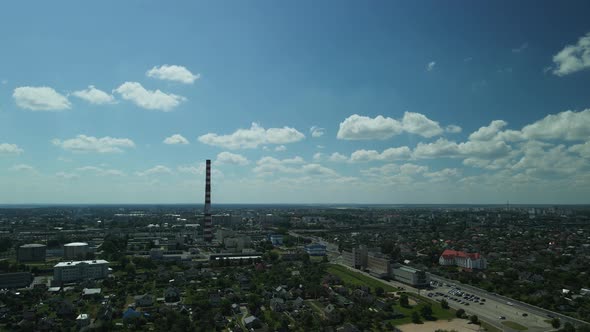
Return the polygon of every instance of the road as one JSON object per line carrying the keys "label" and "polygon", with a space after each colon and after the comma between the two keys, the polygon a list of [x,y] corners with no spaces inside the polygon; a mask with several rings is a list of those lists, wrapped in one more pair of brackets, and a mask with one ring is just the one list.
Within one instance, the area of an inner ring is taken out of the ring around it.
{"label": "road", "polygon": [[556,317],[560,319],[562,323],[569,322],[576,326],[589,323],[574,318],[541,308],[525,303],[506,297],[497,294],[493,294],[479,288],[468,285],[452,280],[440,277],[429,273],[431,280],[437,281],[449,284],[455,284],[459,287],[477,296],[484,297],[490,300],[500,303],[504,305],[509,302],[512,303],[511,308],[515,311],[541,317],[545,320],[547,320],[551,317]]}

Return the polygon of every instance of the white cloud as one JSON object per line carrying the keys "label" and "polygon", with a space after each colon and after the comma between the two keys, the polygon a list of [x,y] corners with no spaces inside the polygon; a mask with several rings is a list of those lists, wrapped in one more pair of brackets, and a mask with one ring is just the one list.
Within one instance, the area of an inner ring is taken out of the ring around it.
{"label": "white cloud", "polygon": [[70,109],[71,105],[67,97],[56,92],[53,88],[47,87],[34,87],[26,86],[16,88],[13,93],[13,97],[18,107],[35,111],[58,111]]}
{"label": "white cloud", "polygon": [[410,148],[406,146],[401,146],[403,147],[389,148],[380,153],[375,150],[359,150],[355,151],[351,154],[350,161],[353,162],[381,161],[390,161],[410,158],[411,154]]}
{"label": "white cloud", "polygon": [[434,61],[432,61],[428,63],[426,67],[427,72],[428,71],[432,71],[434,68],[436,64],[436,62]]}
{"label": "white cloud", "polygon": [[554,66],[553,73],[558,76],[564,76],[576,72],[590,68],[590,31],[587,34],[579,39],[577,44],[573,45],[568,45],[553,57]]}
{"label": "white cloud", "polygon": [[165,166],[161,165],[156,166],[141,172],[139,172],[135,173],[139,176],[147,176],[159,174],[170,174],[172,173],[171,169]]}
{"label": "white cloud", "polygon": [[372,118],[355,114],[350,116],[340,123],[339,130],[337,134],[337,139],[350,140],[363,140],[378,139],[383,140],[405,132],[419,135],[428,138],[442,134],[444,131],[441,127],[438,122],[432,120],[422,114],[413,112],[405,112],[403,118],[399,120],[387,117],[379,116]]}
{"label": "white cloud", "polygon": [[322,136],[325,134],[325,130],[326,129],[315,126],[312,126],[310,129],[311,136],[315,138],[317,138]]}
{"label": "white cloud", "polygon": [[329,161],[334,162],[343,162],[348,161],[348,157],[347,157],[344,155],[337,152],[333,152],[328,158]]}
{"label": "white cloud", "polygon": [[151,69],[146,72],[146,75],[153,78],[178,82],[186,84],[192,84],[196,80],[200,78],[200,74],[195,74],[191,73],[188,69],[183,66],[173,65],[163,65],[159,67],[155,66]]}
{"label": "white cloud", "polygon": [[428,167],[426,166],[409,163],[408,163],[401,165],[399,168],[400,173],[405,175],[409,175],[420,174],[425,172],[428,171]]}
{"label": "white cloud", "polygon": [[494,120],[488,126],[480,127],[477,131],[470,134],[469,139],[472,140],[476,140],[480,141],[485,140],[491,140],[497,135],[499,131],[507,125],[507,122],[502,120]]}
{"label": "white cloud", "polygon": [[571,152],[577,153],[581,155],[582,157],[590,159],[590,141],[588,141],[583,144],[579,144],[571,146],[568,150]]}
{"label": "white cloud", "polygon": [[58,178],[64,179],[67,180],[74,180],[79,178],[79,175],[78,175],[74,173],[58,172],[54,175]]}
{"label": "white cloud", "polygon": [[278,128],[273,128],[265,129],[256,123],[252,123],[251,128],[247,129],[237,129],[234,133],[227,135],[221,135],[210,133],[203,135],[198,138],[200,142],[210,145],[231,149],[237,149],[254,148],[264,144],[284,144],[296,142],[305,138],[305,135],[293,128],[288,127]]}
{"label": "white cloud", "polygon": [[404,131],[411,133],[416,134],[429,138],[435,136],[440,135],[443,131],[438,122],[432,120],[428,118],[424,115],[419,113],[409,112],[405,112],[402,120],[402,124]]}
{"label": "white cloud", "polygon": [[19,147],[15,144],[4,143],[0,143],[0,154],[19,154],[23,152],[24,150]]}
{"label": "white cloud", "polygon": [[316,162],[321,160],[323,156],[323,154],[319,152],[315,153],[313,156],[313,160],[316,161]]}
{"label": "white cloud", "polygon": [[101,167],[91,166],[86,166],[75,169],[78,170],[76,171],[95,173],[96,175],[103,176],[125,176],[125,173],[119,170],[113,169],[105,169]]}
{"label": "white cloud", "polygon": [[131,101],[139,107],[152,110],[160,110],[166,112],[168,112],[179,105],[186,100],[186,98],[178,95],[165,93],[159,90],[147,90],[139,82],[126,82],[113,91],[120,94],[123,99]]}
{"label": "white cloud", "polygon": [[532,124],[525,126],[522,130],[523,136],[528,139],[560,139],[572,141],[575,140],[587,140],[590,136],[590,109],[579,112],[567,111],[549,115],[542,119]]}
{"label": "white cloud", "polygon": [[513,48],[512,51],[514,53],[520,53],[527,49],[528,47],[528,43],[524,42],[526,43],[524,43],[518,47],[517,48]]}
{"label": "white cloud", "polygon": [[275,150],[275,151],[280,152],[286,151],[287,149],[285,145],[280,145],[276,147]]}
{"label": "white cloud", "polygon": [[217,159],[216,162],[222,164],[231,164],[244,166],[248,164],[249,164],[249,162],[247,158],[239,154],[235,154],[230,152],[222,152],[217,155]]}
{"label": "white cloud", "polygon": [[106,137],[99,138],[83,135],[79,135],[75,138],[64,140],[56,139],[52,140],[53,144],[65,150],[68,150],[76,152],[93,152],[104,153],[123,152],[123,148],[131,148],[135,147],[135,143],[131,140],[127,138],[113,138],[108,136]]}
{"label": "white cloud", "polygon": [[400,121],[388,117],[384,117],[380,115],[374,118],[353,114],[340,123],[339,130],[337,134],[337,139],[350,140],[365,140],[378,139],[383,140],[399,134],[403,131],[403,127]]}
{"label": "white cloud", "polygon": [[189,144],[189,142],[186,138],[179,134],[175,134],[171,136],[164,139],[163,143],[166,144],[172,145],[177,144]]}
{"label": "white cloud", "polygon": [[457,143],[452,141],[449,141],[443,138],[439,138],[437,141],[430,143],[426,143],[420,142],[415,148],[412,155],[416,158],[428,158],[451,157],[455,157],[459,155],[459,149]]}
{"label": "white cloud", "polygon": [[450,178],[459,176],[461,173],[460,169],[455,168],[447,168],[437,171],[424,173],[425,178],[426,177],[433,178]]}
{"label": "white cloud", "polygon": [[[199,175],[204,176],[205,174],[206,166],[205,162],[201,162],[197,165],[199,166],[187,165],[181,165],[176,168],[180,172],[189,174],[194,175]],[[211,172],[212,179],[213,178],[223,178],[224,174],[221,171],[214,167],[212,167]]]}
{"label": "white cloud", "polygon": [[462,132],[462,128],[460,126],[456,125],[448,125],[445,129],[446,132],[449,133],[460,133]]}
{"label": "white cloud", "polygon": [[93,104],[111,104],[115,102],[115,97],[103,91],[96,88],[91,84],[87,89],[73,92],[72,95],[87,101]]}
{"label": "white cloud", "polygon": [[17,164],[19,165],[14,165],[11,169],[15,171],[32,172],[36,172],[36,169],[32,166],[25,164]]}

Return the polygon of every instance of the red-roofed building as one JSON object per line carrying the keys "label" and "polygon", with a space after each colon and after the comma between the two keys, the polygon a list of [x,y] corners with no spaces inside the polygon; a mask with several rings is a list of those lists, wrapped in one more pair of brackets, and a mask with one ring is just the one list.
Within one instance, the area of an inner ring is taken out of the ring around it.
{"label": "red-roofed building", "polygon": [[488,266],[485,258],[478,253],[467,253],[462,251],[458,251],[447,249],[441,254],[439,260],[439,264],[445,266],[451,265],[455,265],[467,269],[484,269]]}

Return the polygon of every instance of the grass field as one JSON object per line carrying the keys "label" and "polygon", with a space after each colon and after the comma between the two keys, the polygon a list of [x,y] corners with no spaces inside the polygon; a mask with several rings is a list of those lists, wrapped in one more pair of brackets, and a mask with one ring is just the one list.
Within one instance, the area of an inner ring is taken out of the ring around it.
{"label": "grass field", "polygon": [[377,287],[381,287],[387,292],[391,292],[398,291],[397,288],[374,279],[366,276],[360,273],[352,271],[340,265],[330,264],[328,267],[327,272],[337,276],[346,284],[353,285],[359,285],[357,286],[365,285],[371,288],[373,293]]}
{"label": "grass field", "polygon": [[509,321],[503,321],[502,324],[512,329],[521,331],[528,330],[528,328],[515,322]]}
{"label": "grass field", "polygon": [[481,322],[481,326],[487,330],[487,331],[494,332],[502,332],[502,330],[485,322]]}

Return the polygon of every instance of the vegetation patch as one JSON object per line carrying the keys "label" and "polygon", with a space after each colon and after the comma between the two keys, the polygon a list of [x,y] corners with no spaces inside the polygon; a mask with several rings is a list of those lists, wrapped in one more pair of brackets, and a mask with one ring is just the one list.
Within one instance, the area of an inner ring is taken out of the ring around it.
{"label": "vegetation patch", "polygon": [[522,325],[512,321],[503,321],[502,324],[512,329],[521,331],[528,330],[528,328]]}

